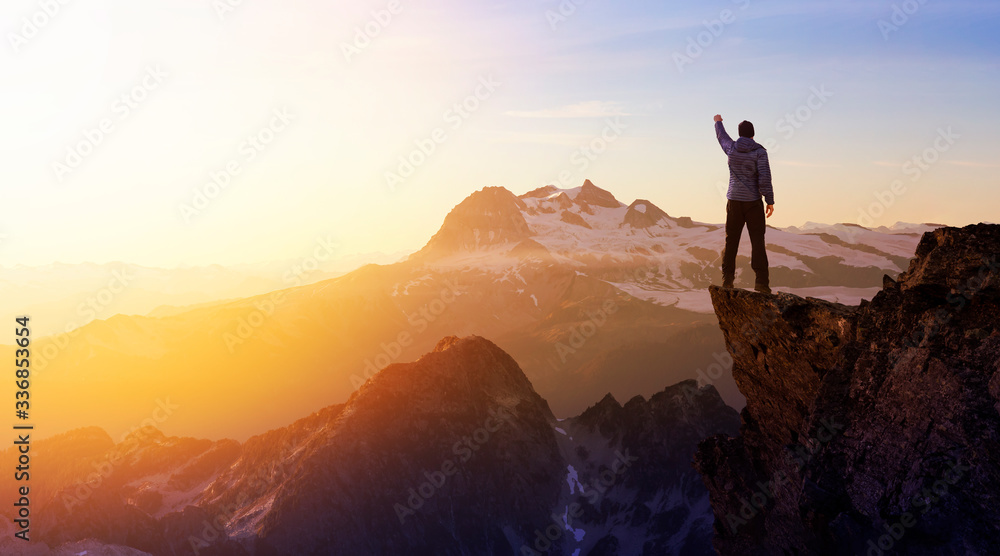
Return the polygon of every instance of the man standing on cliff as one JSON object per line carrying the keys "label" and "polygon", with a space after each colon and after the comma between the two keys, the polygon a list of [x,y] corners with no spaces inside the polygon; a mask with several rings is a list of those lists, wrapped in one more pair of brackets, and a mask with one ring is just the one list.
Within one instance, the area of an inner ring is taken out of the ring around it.
{"label": "man standing on cliff", "polygon": [[744,225],[748,231],[752,245],[751,266],[756,275],[755,291],[770,294],[768,265],[764,237],[766,228],[765,219],[773,215],[774,203],[770,168],[766,149],[753,140],[755,132],[752,122],[744,121],[738,127],[740,138],[734,142],[724,128],[721,115],[716,115],[714,119],[717,137],[723,151],[728,157],[730,180],[727,195],[727,207],[726,236],[722,267],[724,288],[732,288],[735,278],[737,253]]}

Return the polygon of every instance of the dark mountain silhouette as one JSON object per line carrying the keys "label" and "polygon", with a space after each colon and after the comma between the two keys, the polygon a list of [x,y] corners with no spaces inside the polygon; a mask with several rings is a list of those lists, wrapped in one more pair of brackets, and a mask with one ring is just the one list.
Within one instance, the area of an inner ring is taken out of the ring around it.
{"label": "dark mountain silhouette", "polygon": [[[707,491],[689,464],[700,441],[715,434],[736,434],[738,417],[713,388],[688,381],[620,406],[610,394],[575,419],[557,420],[514,360],[496,345],[480,337],[446,337],[431,352],[411,363],[393,364],[364,384],[345,404],[331,406],[289,425],[239,443],[167,437],[152,427],[140,429],[116,445],[101,429],[81,429],[39,442],[32,453],[43,463],[33,481],[37,511],[32,544],[0,544],[6,555],[29,549],[45,555],[52,548],[80,546],[116,554],[128,548],[154,555],[432,554],[436,555],[545,554],[568,556],[578,549],[584,554],[711,554],[712,521]],[[17,452],[6,450],[3,460],[10,464]]]}

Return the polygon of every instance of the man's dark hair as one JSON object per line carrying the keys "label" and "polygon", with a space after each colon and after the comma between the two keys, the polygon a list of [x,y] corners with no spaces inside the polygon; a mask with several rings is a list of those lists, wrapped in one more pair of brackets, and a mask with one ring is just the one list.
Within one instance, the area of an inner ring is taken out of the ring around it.
{"label": "man's dark hair", "polygon": [[755,133],[754,127],[752,123],[744,120],[744,121],[740,123],[738,129],[740,137],[745,137],[750,138],[754,137]]}

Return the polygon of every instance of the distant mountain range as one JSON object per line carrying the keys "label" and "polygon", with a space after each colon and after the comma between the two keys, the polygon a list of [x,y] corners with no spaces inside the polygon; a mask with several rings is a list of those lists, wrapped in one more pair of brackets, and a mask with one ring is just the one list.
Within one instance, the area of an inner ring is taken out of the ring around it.
{"label": "distant mountain range", "polygon": [[[722,226],[670,215],[647,200],[636,200],[627,206],[589,181],[569,191],[549,186],[518,196],[499,186],[479,190],[455,207],[423,249],[396,264],[365,266],[338,278],[247,298],[156,311],[149,316],[117,315],[36,343],[39,388],[45,389],[48,407],[37,415],[52,434],[92,422],[118,438],[144,423],[167,400],[179,408],[158,426],[173,434],[241,440],[347,397],[386,364],[418,358],[446,335],[488,337],[513,356],[559,417],[577,414],[608,391],[621,399],[653,394],[667,384],[709,375],[727,403],[739,409],[745,402],[730,378],[723,340],[707,294],[707,285],[720,280],[718,267],[723,237]],[[884,274],[894,275],[904,268],[926,224],[879,232],[850,225],[809,225],[798,231],[767,230],[774,288],[850,303],[875,294]],[[740,257],[740,285],[747,285],[749,245]]]}
{"label": "distant mountain range", "polygon": [[[228,266],[216,265],[167,269],[149,267],[121,262],[100,264],[87,263],[34,266],[17,265],[0,268],[0,315],[31,315],[34,319],[34,334],[41,336],[61,333],[99,319],[107,319],[117,314],[163,316],[187,311],[199,305],[247,297],[330,279],[344,274],[366,264],[390,264],[405,258],[408,253],[344,255],[338,252],[339,247],[324,239],[309,247],[303,259]],[[310,263],[308,270],[302,269],[304,262]],[[313,255],[318,252],[322,261]]]}

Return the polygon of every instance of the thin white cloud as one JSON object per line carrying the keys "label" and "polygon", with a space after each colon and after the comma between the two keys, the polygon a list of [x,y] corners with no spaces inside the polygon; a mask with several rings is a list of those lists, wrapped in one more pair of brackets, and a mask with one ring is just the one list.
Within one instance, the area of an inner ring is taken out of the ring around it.
{"label": "thin white cloud", "polygon": [[556,108],[527,111],[507,111],[506,115],[519,118],[600,118],[620,116],[630,116],[623,108],[620,102],[588,101]]}

